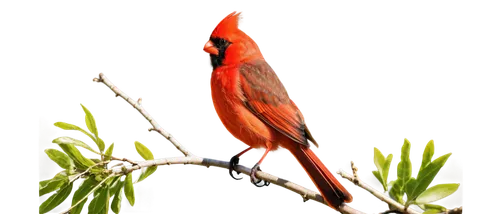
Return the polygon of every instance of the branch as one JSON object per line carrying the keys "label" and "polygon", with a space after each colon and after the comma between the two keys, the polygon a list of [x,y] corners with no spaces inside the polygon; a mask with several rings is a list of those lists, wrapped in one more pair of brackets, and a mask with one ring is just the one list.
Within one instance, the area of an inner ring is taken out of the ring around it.
{"label": "branch", "polygon": [[164,130],[154,119],[142,106],[141,103],[142,99],[139,98],[138,103],[123,92],[117,87],[102,73],[100,73],[98,78],[94,78],[93,81],[98,82],[102,82],[112,90],[116,95],[121,97],[125,100],[141,113],[151,124],[154,127],[148,130],[151,131],[153,130],[158,132],[168,140],[180,151],[186,156],[190,156],[194,155],[186,148],[181,144],[169,133]]}
{"label": "branch", "polygon": [[393,206],[399,211],[403,213],[414,214],[420,214],[420,213],[414,210],[409,208],[405,208],[405,206],[399,203],[382,193],[373,188],[359,179],[356,174],[357,170],[357,169],[351,161],[351,165],[353,169],[355,176],[353,176],[349,174],[342,170],[341,170],[337,172],[341,177],[346,179],[350,181],[356,185],[364,189],[382,201],[383,201]]}
{"label": "branch", "polygon": [[[164,130],[142,106],[141,103],[142,99],[140,99],[136,102],[117,87],[102,73],[100,73],[98,78],[94,78],[94,81],[103,83],[111,89],[116,95],[121,97],[125,100],[141,113],[151,124],[154,127],[148,130],[152,130],[156,131],[162,135],[174,145],[177,149],[183,153],[186,157],[179,157],[159,159],[140,162],[135,165],[124,167],[128,172],[136,170],[144,167],[160,165],[181,164],[190,164],[206,166],[214,166],[229,169],[229,163],[224,161],[200,157],[196,156],[181,144],[169,133]],[[290,190],[302,196],[303,200],[306,201],[310,199],[319,202],[328,206],[320,194],[289,181],[258,170],[256,176],[261,179]],[[345,204],[343,204],[338,208],[341,213],[358,214],[363,213],[352,208]],[[251,169],[249,168],[238,164],[235,169],[249,176]],[[109,169],[115,173],[126,173],[122,166],[121,168]]]}
{"label": "branch", "polygon": [[447,210],[444,214],[462,214],[462,207],[460,207],[456,208]]}
{"label": "branch", "polygon": [[[187,164],[203,166],[209,167],[212,166],[229,169],[229,162],[214,159],[198,157],[199,156],[190,156],[186,157],[178,157],[164,158],[139,162],[135,163],[138,165],[131,165],[109,169],[109,172],[116,175],[123,174],[123,175],[142,168],[147,167],[165,165],[182,164],[186,165]],[[256,176],[261,179],[292,191],[298,194],[306,201],[311,199],[328,206],[320,194],[285,179],[261,171],[257,171]],[[363,214],[363,213],[344,204],[339,207],[339,211],[342,213],[357,214]],[[235,170],[249,176],[252,169],[241,165],[236,165]]]}

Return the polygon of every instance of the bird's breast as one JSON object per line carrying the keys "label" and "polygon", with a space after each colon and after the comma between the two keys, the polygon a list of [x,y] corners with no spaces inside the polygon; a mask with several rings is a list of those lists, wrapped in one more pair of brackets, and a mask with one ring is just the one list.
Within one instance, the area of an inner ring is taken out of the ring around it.
{"label": "bird's breast", "polygon": [[213,104],[218,115],[223,124],[230,133],[235,137],[253,148],[266,147],[266,143],[273,141],[273,130],[245,107],[242,93],[240,88],[239,81],[240,76],[237,69],[224,69],[224,67],[220,67],[213,71],[211,79],[211,87]]}

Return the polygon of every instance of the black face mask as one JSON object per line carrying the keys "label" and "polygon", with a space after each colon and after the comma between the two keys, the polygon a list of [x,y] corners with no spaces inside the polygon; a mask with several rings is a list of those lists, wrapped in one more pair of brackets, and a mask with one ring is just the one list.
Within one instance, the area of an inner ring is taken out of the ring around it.
{"label": "black face mask", "polygon": [[231,43],[228,41],[222,38],[210,38],[210,39],[214,45],[214,47],[216,47],[219,53],[218,55],[210,54],[211,62],[213,69],[215,69],[220,66],[221,66],[225,57],[225,52],[227,48]]}

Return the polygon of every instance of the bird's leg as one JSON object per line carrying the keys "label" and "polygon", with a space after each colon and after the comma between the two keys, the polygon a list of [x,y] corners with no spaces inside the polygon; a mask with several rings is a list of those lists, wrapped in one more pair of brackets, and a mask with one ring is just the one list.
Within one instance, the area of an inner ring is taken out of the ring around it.
{"label": "bird's leg", "polygon": [[268,147],[265,152],[261,159],[260,159],[258,163],[257,162],[251,170],[250,176],[251,180],[251,183],[258,187],[269,186],[270,183],[268,181],[264,181],[264,183],[262,184],[260,184],[262,180],[256,177],[256,173],[257,171],[261,171],[260,169],[260,165],[268,153],[271,149],[271,147]]}
{"label": "bird's leg", "polygon": [[237,172],[237,174],[240,174],[240,172],[236,171],[235,168],[236,166],[239,162],[239,157],[251,149],[253,148],[251,147],[248,148],[241,152],[231,158],[229,164],[230,164],[229,169],[229,173],[232,178],[236,180],[239,180],[243,178],[237,178],[232,174],[233,170]]}

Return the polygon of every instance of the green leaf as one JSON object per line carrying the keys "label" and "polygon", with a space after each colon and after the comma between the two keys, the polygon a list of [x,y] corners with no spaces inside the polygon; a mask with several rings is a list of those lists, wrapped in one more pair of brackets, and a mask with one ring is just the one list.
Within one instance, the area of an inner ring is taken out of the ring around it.
{"label": "green leaf", "polygon": [[105,143],[104,142],[101,138],[97,137],[96,145],[97,144],[99,148],[99,150],[102,152],[103,151],[105,147]]}
{"label": "green leaf", "polygon": [[70,210],[70,213],[73,214],[82,214],[85,208],[87,207],[88,210],[88,203],[90,199],[91,198],[88,198],[84,200],[83,199],[82,203],[78,204],[78,206]]}
{"label": "green leaf", "polygon": [[134,190],[133,188],[132,177],[132,173],[128,173],[126,177],[124,183],[124,191],[125,195],[131,206],[133,206],[135,202]]}
{"label": "green leaf", "polygon": [[412,194],[412,192],[409,192],[414,189],[417,185],[418,184],[415,178],[413,177],[412,176],[405,185],[405,187],[404,189],[407,195],[407,198],[408,200],[406,205],[408,205],[412,203],[414,198],[411,194]]}
{"label": "green leaf", "polygon": [[84,170],[94,165],[94,162],[91,160],[83,156],[80,152],[74,145],[70,144],[59,144],[59,145],[68,156],[74,161],[75,165],[78,169],[82,169]]}
{"label": "green leaf", "polygon": [[389,178],[385,173],[386,158],[383,150],[377,145],[373,146],[372,145],[371,152],[372,164],[375,168],[372,172],[372,173],[385,190],[387,190],[387,182]]}
{"label": "green leaf", "polygon": [[428,210],[427,210],[423,213],[421,214],[437,214],[442,212],[440,210],[430,209]]}
{"label": "green leaf", "polygon": [[112,201],[111,202],[111,213],[120,213],[123,207],[123,200],[125,200],[125,196],[123,192],[123,188],[120,188],[120,189],[115,195]]}
{"label": "green leaf", "polygon": [[81,104],[82,107],[86,115],[85,118],[86,123],[87,127],[91,133],[93,133],[95,136],[94,142],[96,143],[98,147],[101,152],[104,150],[105,146],[104,142],[98,137],[98,133],[94,117],[93,116],[89,110],[84,106]]}
{"label": "green leaf", "polygon": [[87,151],[96,155],[99,155],[99,152],[91,145],[86,142],[84,142],[81,140],[77,138],[71,137],[62,136],[58,136],[58,141],[52,141],[53,145],[56,146],[60,144],[72,144],[83,149],[86,149]]}
{"label": "green leaf", "polygon": [[81,104],[82,107],[86,115],[85,114],[85,119],[87,127],[91,133],[93,133],[97,138],[98,134],[98,133],[94,117],[93,116],[89,110],[83,105]]}
{"label": "green leaf", "polygon": [[448,196],[455,192],[458,189],[459,185],[458,183],[453,183],[451,184],[439,184],[432,187],[428,189],[423,192],[416,198],[415,202],[418,204],[426,204],[439,200]]}
{"label": "green leaf", "polygon": [[389,192],[389,196],[396,201],[401,204],[404,204],[403,195],[404,194],[403,189],[403,184],[402,180],[398,179],[395,182],[394,180],[392,187]]}
{"label": "green leaf", "polygon": [[137,182],[136,183],[141,181],[143,180],[155,172],[157,168],[157,166],[150,166],[152,167],[147,167],[146,170],[143,171],[140,176]]}
{"label": "green leaf", "polygon": [[110,160],[113,152],[114,147],[114,143],[112,143],[108,148],[105,153],[104,161],[105,160]]}
{"label": "green leaf", "polygon": [[109,184],[110,188],[110,194],[114,194],[119,187],[120,189],[123,185],[123,182],[121,180],[121,176],[116,176],[115,178],[111,179],[111,183]]}
{"label": "green leaf", "polygon": [[99,192],[93,199],[90,203],[88,209],[88,213],[91,214],[103,214],[107,213],[107,210],[109,206],[109,197],[110,199],[109,192],[109,187],[105,186],[101,188]]}
{"label": "green leaf", "polygon": [[448,163],[450,162],[450,158],[456,153],[453,152],[447,151],[442,153],[440,153],[442,154],[431,162],[436,162],[436,164],[440,166],[441,169],[445,168]]}
{"label": "green leaf", "polygon": [[80,186],[75,192],[72,199],[72,206],[73,206],[81,200],[83,199],[83,201],[81,202],[70,211],[70,214],[80,214],[82,209],[88,198],[82,199],[97,185],[97,181],[94,179],[93,175],[82,182]]}
{"label": "green leaf", "polygon": [[136,141],[135,144],[136,149],[139,154],[146,160],[153,160],[154,158],[153,154],[152,153],[147,147],[140,143],[141,142]]}
{"label": "green leaf", "polygon": [[67,169],[71,169],[73,164],[72,163],[70,158],[64,153],[55,149],[46,149],[45,152],[49,157],[49,158],[55,162],[62,168]]}
{"label": "green leaf", "polygon": [[385,179],[381,178],[383,177],[381,172],[379,172],[381,171],[377,169],[373,169],[371,172],[371,173],[373,176],[374,177],[375,177],[382,187],[384,190],[385,188],[384,184],[382,184],[383,182],[381,181]]}
{"label": "green leaf", "polygon": [[69,180],[65,172],[63,172],[56,174],[52,179],[41,181],[39,183],[39,196],[41,196],[54,191],[65,185],[69,182]]}
{"label": "green leaf", "polygon": [[[388,167],[390,171],[389,174],[390,176],[392,173],[392,168],[394,165],[394,159],[396,159],[396,155],[391,151],[390,150],[385,153],[386,159],[385,164],[390,166]],[[388,166],[384,167],[387,168],[387,167]]]}
{"label": "green leaf", "polygon": [[430,165],[434,152],[434,141],[432,140],[430,140],[426,146],[423,154],[422,163],[419,172],[423,170],[429,163]]}
{"label": "green leaf", "polygon": [[107,192],[107,197],[106,201],[105,208],[102,213],[103,214],[108,214],[109,210],[110,204],[111,193],[109,192],[109,188]]}
{"label": "green leaf", "polygon": [[444,207],[439,205],[431,204],[423,204],[418,206],[420,207],[424,210],[436,210],[440,212],[445,212],[447,209]]}
{"label": "green leaf", "polygon": [[416,180],[417,184],[412,190],[408,190],[410,196],[409,200],[413,200],[414,198],[419,196],[423,191],[425,191],[439,171],[446,162],[449,157],[452,154],[450,153],[447,154],[442,156],[438,158],[433,161],[426,167],[421,171],[419,172]]}
{"label": "green leaf", "polygon": [[73,183],[69,183],[69,184],[65,186],[59,190],[54,194],[51,196],[39,206],[39,213],[41,214],[46,213],[53,209],[63,202],[69,195],[70,194],[72,189]]}
{"label": "green leaf", "polygon": [[405,184],[411,177],[412,171],[412,167],[411,162],[409,158],[411,144],[405,137],[404,141],[404,144],[401,150],[401,160],[399,164],[398,163],[397,173],[398,179],[402,180],[403,184]]}
{"label": "green leaf", "polygon": [[378,171],[376,169],[374,170],[372,170],[369,175],[365,177],[366,183],[367,183],[373,186],[373,188],[375,188],[381,190],[387,194],[387,192],[383,191],[384,188],[382,186],[375,176],[373,174],[374,171]]}
{"label": "green leaf", "polygon": [[121,207],[122,193],[121,195],[122,191],[121,185],[122,187],[123,182],[120,182],[120,184],[119,188],[115,191],[113,200],[111,206],[112,211],[117,214],[120,212]]}
{"label": "green leaf", "polygon": [[86,130],[82,127],[77,122],[67,121],[60,118],[56,118],[58,119],[51,121],[51,125],[55,128],[61,131],[69,132],[73,132],[73,131],[82,133],[83,134],[88,135],[87,130]]}
{"label": "green leaf", "polygon": [[[392,173],[392,169],[394,165],[394,160],[396,157],[396,155],[391,151],[387,151],[385,161],[384,167],[383,174],[386,179],[386,183],[388,183],[390,178],[391,178]],[[387,188],[383,189],[386,191],[387,191]]]}

